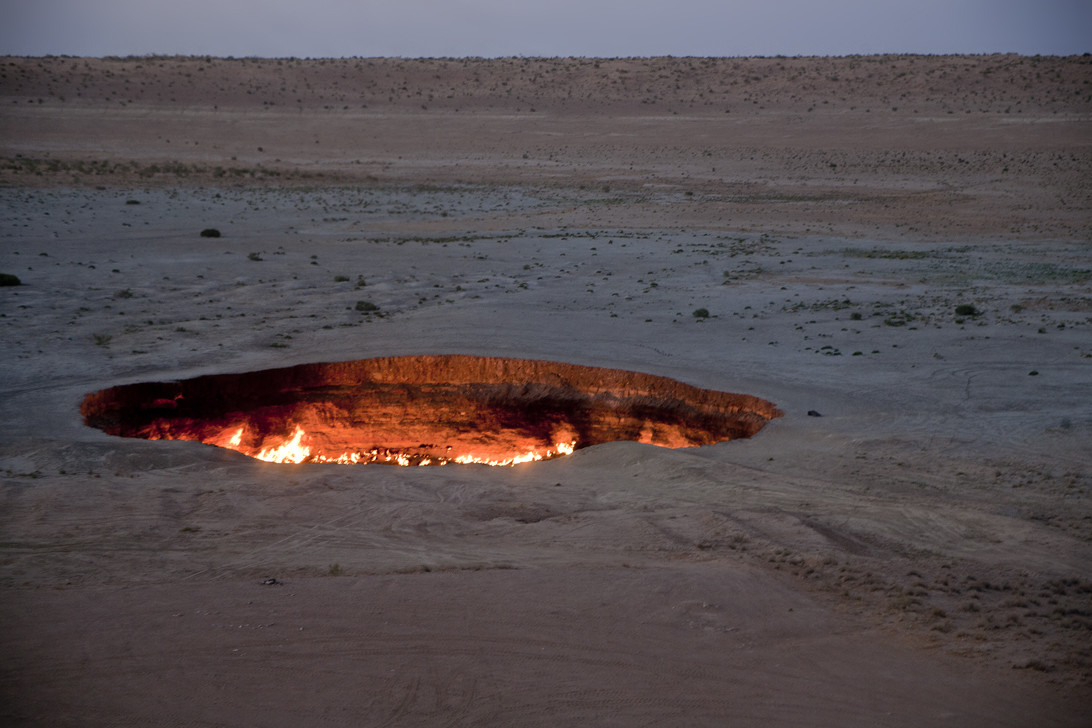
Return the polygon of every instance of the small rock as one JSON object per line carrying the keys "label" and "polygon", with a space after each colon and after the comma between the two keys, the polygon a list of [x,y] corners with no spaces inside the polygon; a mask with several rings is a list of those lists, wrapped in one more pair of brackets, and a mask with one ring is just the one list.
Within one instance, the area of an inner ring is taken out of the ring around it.
{"label": "small rock", "polygon": [[818,411],[814,410],[809,410],[806,414],[810,417],[820,417],[822,416]]}
{"label": "small rock", "polygon": [[267,578],[260,583],[263,585],[283,585],[283,583],[275,578]]}

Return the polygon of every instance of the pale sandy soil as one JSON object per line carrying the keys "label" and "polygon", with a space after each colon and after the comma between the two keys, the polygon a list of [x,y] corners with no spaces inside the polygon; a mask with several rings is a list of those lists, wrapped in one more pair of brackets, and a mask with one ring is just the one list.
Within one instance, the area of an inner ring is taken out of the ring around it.
{"label": "pale sandy soil", "polygon": [[[642,725],[1079,726],[1092,710],[1092,340],[1091,59],[967,58],[339,61],[0,59],[0,268],[25,284],[0,291],[0,716],[10,725]],[[433,352],[548,359],[642,371],[771,400],[787,413],[752,439],[683,451],[616,442],[518,468],[275,465],[194,443],[113,439],[79,421],[81,397],[109,385],[314,362]],[[358,300],[379,304],[379,315],[357,313]]]}

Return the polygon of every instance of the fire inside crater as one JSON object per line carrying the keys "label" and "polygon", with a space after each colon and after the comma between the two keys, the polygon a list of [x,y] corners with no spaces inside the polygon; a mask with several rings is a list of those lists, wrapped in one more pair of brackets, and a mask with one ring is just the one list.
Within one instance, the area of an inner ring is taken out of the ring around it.
{"label": "fire inside crater", "polygon": [[771,419],[783,414],[771,403],[756,397],[697,388],[668,378],[629,371],[534,360],[456,355],[377,358],[337,363],[319,363],[245,373],[211,375],[178,381],[129,384],[87,394],[81,408],[85,423],[113,435],[138,438],[192,440],[228,448],[265,461],[287,463],[386,463],[407,466],[462,464],[512,465],[566,455],[577,449],[611,441],[628,440],[672,448],[700,446],[754,435]]}

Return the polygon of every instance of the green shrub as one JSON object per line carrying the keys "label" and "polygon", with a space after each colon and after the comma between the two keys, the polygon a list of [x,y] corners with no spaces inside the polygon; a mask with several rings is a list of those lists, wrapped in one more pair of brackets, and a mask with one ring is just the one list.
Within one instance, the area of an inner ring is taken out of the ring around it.
{"label": "green shrub", "polygon": [[20,279],[16,275],[5,273],[0,273],[0,286],[17,286],[22,284]]}
{"label": "green shrub", "polygon": [[378,311],[380,307],[369,301],[357,301],[355,308],[358,312],[365,312],[363,313]]}
{"label": "green shrub", "polygon": [[956,306],[955,313],[958,316],[975,316],[979,313],[973,305],[969,304],[961,304]]}
{"label": "green shrub", "polygon": [[704,319],[709,318],[710,314],[708,310],[704,308],[698,308],[692,312],[692,316],[698,319]]}
{"label": "green shrub", "polygon": [[218,238],[222,236],[219,230],[214,228],[206,228],[200,232],[200,237],[213,238]]}
{"label": "green shrub", "polygon": [[334,282],[337,283],[343,282],[347,282],[351,279],[347,276],[342,275],[338,275],[334,277]]}

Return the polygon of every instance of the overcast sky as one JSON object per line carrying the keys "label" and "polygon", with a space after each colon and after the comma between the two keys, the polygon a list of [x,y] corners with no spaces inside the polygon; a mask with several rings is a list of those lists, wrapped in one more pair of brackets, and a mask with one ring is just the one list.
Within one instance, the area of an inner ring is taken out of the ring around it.
{"label": "overcast sky", "polygon": [[1010,53],[1063,55],[1092,52],[1092,0],[0,0],[0,55],[132,55],[155,54],[324,57],[355,56],[650,56],[837,55],[882,53]]}

